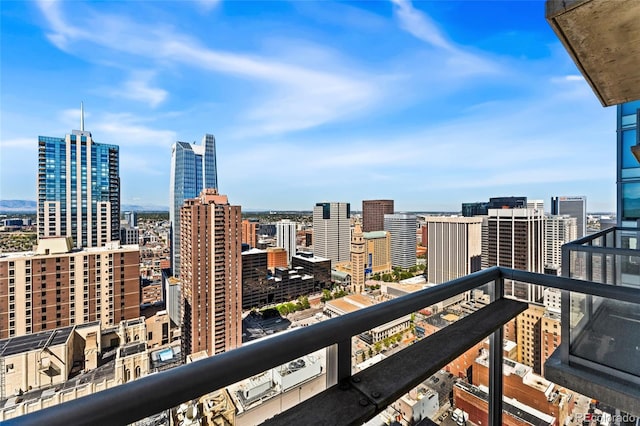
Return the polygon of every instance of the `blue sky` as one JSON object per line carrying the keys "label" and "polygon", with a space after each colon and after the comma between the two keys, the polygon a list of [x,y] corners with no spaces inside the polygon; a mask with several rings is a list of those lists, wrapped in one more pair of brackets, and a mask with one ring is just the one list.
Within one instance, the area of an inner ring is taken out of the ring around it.
{"label": "blue sky", "polygon": [[462,202],[484,201],[493,196],[523,195],[549,203],[551,195],[587,195],[589,211],[615,211],[615,108],[603,109],[545,21],[543,1],[481,1],[267,2],[201,0],[197,1],[1,2],[0,110],[0,199],[36,199],[37,135],[62,136],[79,127],[80,101],[85,104],[85,125],[96,141],[120,145],[122,203],[168,206],[170,147],[176,140],[199,143],[205,133],[216,135],[219,190],[245,209],[310,209],[318,201],[347,201],[358,210],[363,199],[394,198],[397,211],[457,211]]}

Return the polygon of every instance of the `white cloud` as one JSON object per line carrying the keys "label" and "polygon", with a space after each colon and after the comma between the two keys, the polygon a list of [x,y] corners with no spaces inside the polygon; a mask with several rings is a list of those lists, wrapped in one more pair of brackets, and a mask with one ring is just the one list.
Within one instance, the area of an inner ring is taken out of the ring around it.
{"label": "white cloud", "polygon": [[497,73],[501,71],[500,65],[492,61],[487,57],[483,57],[473,53],[458,46],[449,40],[445,34],[440,30],[435,22],[425,13],[414,8],[411,0],[390,0],[394,5],[394,11],[400,27],[417,38],[425,42],[435,48],[446,52],[444,59],[449,68],[457,74],[467,75],[472,74]]}
{"label": "white cloud", "polygon": [[[161,25],[147,26],[133,22],[122,17],[90,14],[102,30],[89,33],[74,29],[74,22],[64,20],[58,3],[39,2],[41,9],[48,21],[54,35],[65,39],[64,48],[73,51],[73,43],[89,43],[117,52],[155,60],[161,66],[166,63],[179,64],[227,74],[236,77],[262,82],[267,93],[259,95],[259,103],[250,105],[246,115],[259,132],[276,133],[304,129],[335,120],[341,120],[368,109],[380,99],[380,90],[370,78],[364,78],[356,72],[343,70],[333,71],[330,64],[326,64],[324,69],[310,68],[296,63],[284,62],[257,55],[231,53],[206,47],[199,41]],[[138,81],[129,96],[157,103],[167,94],[159,89],[152,89]]]}
{"label": "white cloud", "polygon": [[37,137],[23,137],[7,139],[4,138],[0,139],[0,148],[5,149],[20,149],[31,150],[35,151],[37,144]]}
{"label": "white cloud", "polygon": [[203,9],[208,12],[218,6],[221,2],[221,0],[195,0],[195,3],[200,6],[201,9]]}
{"label": "white cloud", "polygon": [[410,1],[406,0],[391,0],[395,7],[396,15],[402,28],[416,37],[436,47],[453,51],[456,49],[454,45],[448,41],[443,33],[439,29],[433,20],[427,15],[415,9]]}
{"label": "white cloud", "polygon": [[148,145],[168,148],[177,140],[177,136],[175,132],[170,130],[159,130],[146,126],[139,118],[127,113],[120,113],[118,114],[107,114],[95,120],[91,127],[93,132],[100,135],[100,141],[104,141],[104,143],[114,143],[121,146],[121,150],[133,146]]}
{"label": "white cloud", "polygon": [[167,98],[168,94],[166,90],[159,88],[151,87],[150,83],[154,76],[155,72],[145,71],[138,71],[133,73],[130,79],[124,82],[121,87],[114,89],[101,89],[107,96],[115,98],[123,98],[146,103],[151,107],[155,108]]}

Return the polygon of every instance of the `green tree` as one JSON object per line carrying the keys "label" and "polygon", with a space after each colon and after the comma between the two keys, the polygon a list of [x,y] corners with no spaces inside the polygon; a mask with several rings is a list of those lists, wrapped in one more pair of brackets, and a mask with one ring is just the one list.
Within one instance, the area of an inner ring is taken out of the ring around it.
{"label": "green tree", "polygon": [[381,351],[382,347],[382,346],[381,342],[376,342],[374,345],[374,349],[376,353],[379,353]]}
{"label": "green tree", "polygon": [[369,358],[373,357],[373,351],[371,347],[369,347],[368,352],[368,354]]}
{"label": "green tree", "polygon": [[321,301],[324,302],[331,300],[332,298],[331,292],[327,289],[323,289],[322,292]]}

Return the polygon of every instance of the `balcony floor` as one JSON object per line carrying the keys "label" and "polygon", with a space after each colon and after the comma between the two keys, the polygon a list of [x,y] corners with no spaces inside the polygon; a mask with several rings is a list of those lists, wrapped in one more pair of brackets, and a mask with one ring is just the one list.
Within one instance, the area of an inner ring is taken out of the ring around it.
{"label": "balcony floor", "polygon": [[640,377],[640,312],[637,306],[629,304],[605,300],[595,313],[593,318],[573,344],[571,350],[572,354],[616,369]]}

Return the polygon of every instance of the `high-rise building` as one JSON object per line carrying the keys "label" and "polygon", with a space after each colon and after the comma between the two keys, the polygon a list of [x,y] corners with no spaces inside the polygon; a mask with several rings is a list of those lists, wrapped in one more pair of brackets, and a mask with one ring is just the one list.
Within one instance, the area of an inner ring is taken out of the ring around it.
{"label": "high-rise building", "polygon": [[384,214],[394,214],[394,200],[363,200],[362,205],[362,217],[363,215],[362,231],[365,232],[380,231],[384,229]]}
{"label": "high-rise building", "polygon": [[577,225],[576,238],[581,238],[586,235],[586,227],[587,223],[586,216],[586,196],[557,196],[551,198],[551,215],[568,215],[577,219]]}
{"label": "high-rise building", "polygon": [[332,266],[339,262],[348,261],[350,256],[350,204],[339,202],[322,202],[316,204],[313,211],[313,247],[315,256],[327,258],[331,260]]}
{"label": "high-rise building", "polygon": [[526,208],[531,209],[545,210],[544,209],[544,200],[527,200],[526,207]]}
{"label": "high-rise building", "polygon": [[[490,198],[489,202],[484,202],[462,203],[462,216],[469,217],[487,215],[489,209],[499,209],[522,208],[527,208],[528,206],[527,197],[517,197],[512,196],[508,197],[494,197]],[[540,203],[539,199],[532,202],[532,206],[536,208],[536,203]]]}
{"label": "high-rise building", "polygon": [[100,247],[111,241],[118,241],[120,232],[120,189],[119,166],[119,147],[115,145],[103,144],[93,141],[91,132],[85,131],[82,116],[80,130],[74,130],[63,138],[39,136],[38,143],[38,173],[37,190],[38,210],[37,215],[38,237],[72,237],[75,247]]}
{"label": "high-rise building", "polygon": [[136,212],[132,211],[125,211],[124,213],[123,211],[124,220],[132,227],[137,227],[138,225],[138,216]]}
{"label": "high-rise building", "polygon": [[640,216],[640,164],[631,151],[632,147],[638,145],[640,130],[637,116],[640,112],[640,100],[624,103],[617,106],[617,156],[618,160],[617,169],[617,220],[619,226],[629,226],[636,227]]}
{"label": "high-rise building", "polygon": [[242,242],[249,245],[252,249],[257,247],[257,239],[259,222],[255,220],[246,220],[246,219],[242,221]]}
{"label": "high-rise building", "polygon": [[174,276],[180,276],[180,210],[186,200],[198,197],[202,189],[218,189],[215,140],[214,135],[207,134],[203,137],[201,145],[197,145],[179,141],[173,144],[171,152],[171,167],[169,197],[169,206],[171,233],[171,251],[172,271]]}
{"label": "high-rise building", "polygon": [[472,203],[462,203],[461,212],[462,210],[462,216],[466,217],[470,217],[482,215],[486,215],[488,211],[488,202],[474,202]]}
{"label": "high-rise building", "polygon": [[242,263],[242,309],[250,309],[260,307],[269,303],[269,300],[262,300],[258,296],[266,292],[268,284],[267,251],[253,248],[250,250],[241,253]]}
{"label": "high-rise building", "polygon": [[219,195],[215,189],[204,189],[198,198],[185,200],[185,204],[180,211],[181,259],[181,275],[183,302],[183,328],[182,333],[183,347],[185,355],[205,350],[210,356],[241,346],[242,267],[241,262],[241,207],[229,205],[227,196]]}
{"label": "high-rise building", "polygon": [[365,270],[367,274],[388,273],[392,271],[391,256],[391,237],[389,232],[383,231],[374,231],[370,232],[362,233],[366,244]]}
{"label": "high-rise building", "polygon": [[481,240],[482,218],[478,217],[458,217],[430,216],[425,218],[428,230],[428,268],[428,279],[430,283],[438,284],[458,278],[480,270],[481,266],[482,244]]}
{"label": "high-rise building", "polygon": [[356,222],[351,241],[350,258],[351,282],[351,293],[361,293],[364,291],[365,277],[365,242],[362,230],[359,222]]}
{"label": "high-rise building", "polygon": [[287,252],[284,248],[280,247],[266,247],[267,259],[267,263],[268,269],[273,272],[276,268],[280,267],[284,268],[288,267]]}
{"label": "high-rise building", "polygon": [[417,216],[412,214],[402,213],[396,214],[384,214],[384,230],[391,234],[391,258],[393,267],[408,268],[412,267],[416,265],[416,256],[417,240],[416,236],[417,222]]}
{"label": "high-rise building", "polygon": [[557,275],[561,275],[562,255],[562,245],[574,241],[577,237],[577,219],[568,215],[560,216],[547,216],[545,227],[545,270],[554,271]]}
{"label": "high-rise building", "polygon": [[302,253],[299,254],[292,257],[292,268],[302,268],[302,273],[314,276],[314,285],[317,291],[318,290],[331,287],[331,262],[329,259],[312,256]]}
{"label": "high-rise building", "polygon": [[[540,210],[521,208],[505,209],[489,209],[487,218],[483,223],[483,237],[487,243],[482,245],[482,267],[501,266],[533,272],[542,273],[544,264],[544,212]],[[505,281],[505,294],[527,301],[539,301],[542,297],[542,288],[537,286],[515,282]]]}
{"label": "high-rise building", "polygon": [[287,252],[287,267],[291,262],[292,256],[296,254],[296,223],[288,220],[282,220],[275,223],[276,227],[276,246],[284,248]]}
{"label": "high-rise building", "polygon": [[117,241],[98,247],[79,250],[73,248],[72,237],[40,238],[36,252],[10,253],[0,259],[0,339],[96,321],[101,321],[104,326],[113,326],[125,319],[138,318],[140,311],[140,261],[138,245],[121,246]]}

